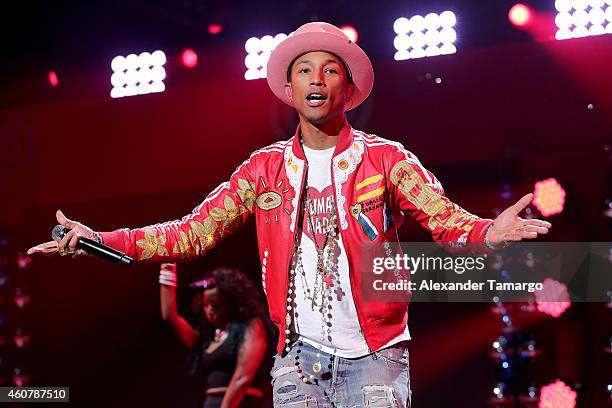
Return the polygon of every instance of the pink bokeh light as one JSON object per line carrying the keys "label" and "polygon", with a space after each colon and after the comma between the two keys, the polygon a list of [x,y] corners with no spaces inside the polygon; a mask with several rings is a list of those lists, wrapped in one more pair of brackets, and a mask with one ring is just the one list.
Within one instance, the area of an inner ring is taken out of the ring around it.
{"label": "pink bokeh light", "polygon": [[541,388],[539,408],[574,408],[576,404],[577,393],[574,391],[561,380],[556,380],[554,383],[546,385]]}

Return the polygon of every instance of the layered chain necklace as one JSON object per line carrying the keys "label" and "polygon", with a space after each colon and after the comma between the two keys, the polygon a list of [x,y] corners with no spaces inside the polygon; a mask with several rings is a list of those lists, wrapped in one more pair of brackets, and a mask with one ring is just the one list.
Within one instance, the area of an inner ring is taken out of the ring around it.
{"label": "layered chain necklace", "polygon": [[[293,299],[297,296],[295,281],[297,273],[301,277],[304,301],[309,303],[313,312],[317,306],[321,316],[321,341],[327,340],[331,343],[332,295],[332,287],[339,282],[339,274],[335,255],[337,231],[337,218],[334,203],[331,207],[329,222],[324,231],[323,243],[319,246],[312,218],[312,210],[314,206],[309,192],[309,188],[306,184],[303,204],[305,209],[304,215],[307,220],[309,228],[312,234],[317,256],[314,285],[312,291],[308,283],[306,273],[304,269],[300,241],[296,239],[293,261],[290,271],[286,323],[291,324],[291,310],[294,305]],[[319,373],[322,368],[320,350],[316,354],[316,361],[312,367],[314,373]],[[290,335],[288,327],[285,334]],[[309,382],[304,376],[303,381]],[[297,319],[297,311],[294,315]],[[291,341],[287,339],[287,344]],[[296,358],[296,366],[298,361]]]}
{"label": "layered chain necklace", "polygon": [[337,262],[334,262],[334,254],[336,246],[337,228],[337,218],[334,204],[331,206],[329,223],[324,229],[323,243],[319,245],[316,235],[312,216],[313,202],[310,196],[309,187],[305,186],[306,191],[304,203],[307,213],[308,227],[312,233],[313,237],[313,241],[317,255],[317,260],[314,287],[312,293],[306,279],[302,261],[301,251],[301,247],[297,246],[298,254],[296,268],[302,277],[305,300],[310,302],[311,308],[314,312],[316,305],[326,309],[331,299],[331,290],[334,278],[333,274],[337,269]]}
{"label": "layered chain necklace", "polygon": [[[329,223],[324,229],[323,243],[319,245],[312,218],[315,207],[311,198],[307,181],[304,187],[305,192],[302,204],[304,220],[308,222],[307,227],[311,232],[317,256],[314,284],[312,291],[306,277],[302,255],[301,239],[295,239],[295,245],[289,273],[289,288],[287,292],[287,313],[285,317],[286,328],[285,351],[291,351],[290,342],[292,315],[297,319],[299,313],[295,310],[297,293],[295,284],[298,273],[301,278],[304,301],[314,311],[317,306],[321,317],[321,341],[327,340],[331,343],[332,297],[333,284],[339,285],[340,279],[336,249],[336,239],[338,235],[338,219],[336,214],[335,199],[331,205]],[[307,377],[303,375],[299,362],[300,341],[295,356],[295,364],[298,375],[306,384],[316,380],[313,375]],[[322,369],[320,349],[316,354],[316,361],[312,366],[313,373],[319,373]]]}
{"label": "layered chain necklace", "polygon": [[[305,192],[302,204],[304,220],[312,235],[317,257],[314,282],[312,289],[308,283],[306,272],[303,265],[301,239],[296,239],[293,257],[290,270],[286,320],[287,328],[286,351],[290,350],[289,343],[290,327],[292,320],[291,312],[295,307],[295,299],[298,295],[296,291],[296,275],[300,275],[304,301],[314,312],[317,307],[321,315],[321,341],[331,341],[332,299],[333,286],[339,284],[339,274],[336,254],[338,230],[335,201],[332,200],[329,222],[324,228],[324,235],[320,246],[318,241],[312,218],[314,206],[307,182],[304,187]],[[313,364],[312,368],[315,373],[319,373],[322,368],[320,357],[320,352],[317,352],[317,361]],[[298,317],[296,310],[293,316]],[[304,382],[308,380],[303,377]]]}

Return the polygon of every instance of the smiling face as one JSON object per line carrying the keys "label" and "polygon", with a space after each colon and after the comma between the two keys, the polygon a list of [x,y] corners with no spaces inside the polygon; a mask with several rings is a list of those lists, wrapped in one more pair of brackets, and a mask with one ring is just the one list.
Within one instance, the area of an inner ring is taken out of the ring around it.
{"label": "smiling face", "polygon": [[349,83],[349,76],[343,63],[338,57],[331,53],[320,51],[314,51],[299,56],[292,65],[290,72],[290,80],[286,87],[287,93],[300,117],[317,126],[336,120],[343,119],[346,104],[350,101],[353,93],[353,85]]}

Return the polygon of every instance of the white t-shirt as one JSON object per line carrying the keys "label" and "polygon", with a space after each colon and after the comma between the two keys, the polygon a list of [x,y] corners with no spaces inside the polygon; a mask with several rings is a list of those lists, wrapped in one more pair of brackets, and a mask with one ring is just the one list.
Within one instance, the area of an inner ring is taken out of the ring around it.
{"label": "white t-shirt", "polygon": [[[331,164],[334,148],[323,150],[314,150],[304,146],[304,150],[308,163],[308,177],[307,181],[311,203],[310,213],[307,208],[300,221],[301,235],[302,264],[306,276],[296,271],[295,280],[295,308],[294,313],[296,329],[302,340],[318,348],[324,352],[346,358],[357,358],[369,354],[368,346],[361,331],[352,293],[349,277],[349,265],[341,236],[337,233],[335,249],[332,255],[332,263],[338,266],[332,268],[330,309],[326,310],[325,314],[332,314],[328,320],[331,326],[324,325],[325,334],[322,336],[322,315],[318,305],[312,308],[310,300],[305,299],[306,287],[313,293],[316,279],[317,253],[311,229],[311,224],[316,235],[319,248],[323,246],[325,238],[325,228],[329,223],[332,205],[335,205],[331,180]],[[410,338],[407,327],[404,333],[391,341],[385,347]],[[324,266],[328,265],[327,252]],[[320,294],[316,300],[320,303]]]}

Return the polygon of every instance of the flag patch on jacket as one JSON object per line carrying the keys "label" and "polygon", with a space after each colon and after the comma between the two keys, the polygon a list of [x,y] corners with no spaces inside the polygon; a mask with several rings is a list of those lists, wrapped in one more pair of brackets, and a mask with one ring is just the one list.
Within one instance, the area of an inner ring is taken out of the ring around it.
{"label": "flag patch on jacket", "polygon": [[362,205],[358,203],[350,207],[350,211],[352,216],[358,221],[362,228],[364,232],[370,239],[370,240],[374,240],[379,234],[379,232],[376,227],[366,214],[362,212]]}

